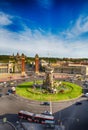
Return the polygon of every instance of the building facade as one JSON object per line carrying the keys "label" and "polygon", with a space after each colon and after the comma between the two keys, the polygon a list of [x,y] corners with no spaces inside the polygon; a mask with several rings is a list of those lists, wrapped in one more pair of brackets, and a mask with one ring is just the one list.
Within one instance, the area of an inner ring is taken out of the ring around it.
{"label": "building facade", "polygon": [[0,74],[5,73],[25,73],[25,55],[24,54],[20,55],[19,54],[18,52],[16,56],[12,55],[14,56],[10,56],[9,61],[8,63],[0,63]]}
{"label": "building facade", "polygon": [[7,63],[0,63],[0,73],[8,73],[9,71],[9,64]]}
{"label": "building facade", "polygon": [[64,66],[54,67],[54,72],[57,73],[64,73],[71,74],[75,74],[88,75],[88,66],[84,65],[80,65],[82,66]]}

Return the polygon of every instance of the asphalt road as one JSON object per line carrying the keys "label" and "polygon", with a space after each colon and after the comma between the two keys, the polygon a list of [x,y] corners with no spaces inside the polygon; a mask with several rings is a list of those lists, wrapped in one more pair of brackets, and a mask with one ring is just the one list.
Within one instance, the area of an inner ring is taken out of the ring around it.
{"label": "asphalt road", "polygon": [[[63,125],[65,125],[66,129],[67,130],[84,130],[88,129],[88,117],[87,112],[88,114],[88,108],[87,110],[88,106],[88,101],[87,100],[83,100],[82,103],[82,105],[73,105],[69,107],[68,108],[61,111],[60,112],[61,117],[60,118],[61,120]],[[57,114],[56,115],[57,117]]]}
{"label": "asphalt road", "polygon": [[[75,100],[73,101],[60,102],[54,103],[52,104],[53,112],[54,115],[56,120],[56,124],[60,124],[65,125],[66,130],[85,130],[88,126],[88,115],[87,117],[88,109],[88,102],[85,97],[84,99],[83,97],[78,99],[77,100],[78,101],[80,101],[81,99],[82,104],[80,105],[75,105],[76,100]],[[49,106],[42,106],[41,107],[40,102],[34,101],[30,101],[28,100],[15,95],[5,95],[0,98],[0,112],[1,118],[3,117],[7,117],[8,121],[12,121],[10,122],[15,123],[18,119],[17,115],[18,111],[23,110],[30,111],[36,113],[40,113],[46,110],[49,110]],[[63,123],[60,123],[61,122]]]}

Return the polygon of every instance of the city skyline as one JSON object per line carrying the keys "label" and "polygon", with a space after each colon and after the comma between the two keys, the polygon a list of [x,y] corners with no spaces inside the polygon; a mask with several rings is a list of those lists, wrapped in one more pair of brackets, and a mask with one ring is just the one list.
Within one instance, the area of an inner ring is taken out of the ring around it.
{"label": "city skyline", "polygon": [[34,57],[36,53],[41,57],[57,57],[64,58],[62,57],[75,58],[87,58],[88,56],[87,47],[88,49],[88,0],[77,0],[79,1],[73,0],[18,0],[20,1],[14,0],[1,0],[0,3],[0,51],[0,55],[5,54],[16,54],[17,52],[22,53],[26,54],[25,55]]}

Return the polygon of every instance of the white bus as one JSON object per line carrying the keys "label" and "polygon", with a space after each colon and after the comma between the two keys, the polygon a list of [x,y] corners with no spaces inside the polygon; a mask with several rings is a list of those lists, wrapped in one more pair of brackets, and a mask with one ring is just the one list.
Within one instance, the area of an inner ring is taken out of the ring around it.
{"label": "white bus", "polygon": [[42,114],[36,114],[26,111],[25,111],[22,110],[18,112],[18,116],[20,119],[24,119],[29,121],[32,122],[43,124],[46,124],[43,126],[48,127],[52,128],[50,127],[54,128],[55,126],[55,121],[54,116]]}

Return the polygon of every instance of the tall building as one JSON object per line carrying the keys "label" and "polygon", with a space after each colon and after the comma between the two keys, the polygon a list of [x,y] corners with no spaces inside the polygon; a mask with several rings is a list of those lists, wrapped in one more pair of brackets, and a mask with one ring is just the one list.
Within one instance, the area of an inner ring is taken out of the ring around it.
{"label": "tall building", "polygon": [[39,57],[37,53],[35,56],[35,73],[39,73]]}
{"label": "tall building", "polygon": [[22,52],[21,58],[22,62],[22,70],[21,70],[23,77],[25,74],[25,56]]}

